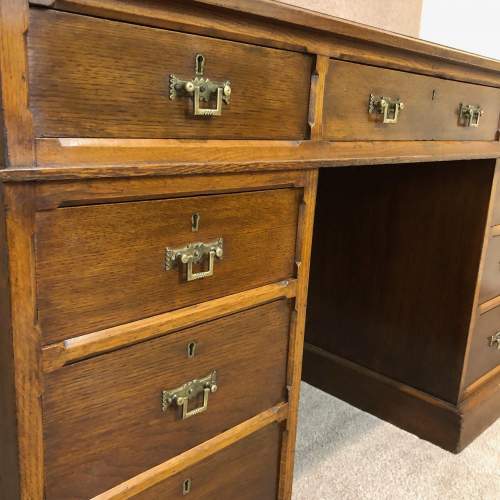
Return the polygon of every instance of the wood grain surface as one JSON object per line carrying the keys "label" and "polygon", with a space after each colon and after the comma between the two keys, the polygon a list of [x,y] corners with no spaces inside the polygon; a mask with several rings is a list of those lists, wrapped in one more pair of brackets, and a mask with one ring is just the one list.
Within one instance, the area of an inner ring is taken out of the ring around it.
{"label": "wood grain surface", "polygon": [[[29,37],[30,73],[30,100],[36,134],[41,137],[90,137],[252,139],[304,139],[307,131],[307,119],[312,58],[306,55],[133,25],[56,12],[35,10],[31,15]],[[169,75],[174,74],[183,79],[194,79],[194,62],[197,52],[205,56],[205,76],[213,81],[230,81],[232,88],[231,103],[223,106],[222,117],[193,117],[193,101],[188,98],[169,99]]]}
{"label": "wood grain surface", "polygon": [[500,366],[500,350],[495,346],[489,346],[489,338],[500,331],[500,306],[481,315],[478,317],[473,331],[468,355],[469,355],[464,381],[464,387],[468,387],[488,372]]}
{"label": "wood grain surface", "polygon": [[461,376],[485,229],[494,165],[493,161],[432,163],[415,168],[386,166],[375,169],[350,168],[325,170],[320,173],[314,236],[306,334],[306,341],[329,352],[451,403],[458,402]]}
{"label": "wood grain surface", "polygon": [[[45,344],[165,312],[288,278],[294,274],[294,257],[300,189],[283,189],[247,193],[64,208],[37,213],[37,270],[39,319]],[[165,272],[165,249],[182,247],[193,242],[209,242],[220,237],[224,238],[224,258],[215,262],[213,276],[190,282],[186,282],[185,265]],[[193,213],[199,213],[201,220],[199,232],[192,233],[191,220]]]}
{"label": "wood grain surface", "polygon": [[277,489],[279,470],[279,449],[281,441],[281,430],[280,425],[274,424],[240,441],[223,451],[144,492],[133,498],[137,500],[155,500],[164,499],[181,500],[187,498],[183,493],[183,482],[187,479],[191,480],[191,490],[187,497],[191,500],[224,499],[253,500],[275,500],[277,496]]}
{"label": "wood grain surface", "polygon": [[[232,427],[285,400],[286,370],[290,308],[289,301],[282,300],[190,329],[72,365],[46,375],[44,385],[44,422],[46,446],[46,495],[52,500],[88,499]],[[172,389],[188,381],[205,376],[217,370],[218,391],[209,396],[208,411],[182,421],[174,407],[163,413],[161,407],[161,391]],[[193,359],[187,359],[187,343],[197,341],[197,353]]]}
{"label": "wood grain surface", "polygon": [[[500,90],[385,69],[332,60],[326,81],[324,138],[331,140],[359,141],[368,140],[496,140],[500,116]],[[368,113],[368,106],[370,94],[401,99],[405,105],[396,124],[383,124],[381,115]],[[465,127],[459,123],[459,109],[461,103],[481,106],[484,111],[479,127]]]}

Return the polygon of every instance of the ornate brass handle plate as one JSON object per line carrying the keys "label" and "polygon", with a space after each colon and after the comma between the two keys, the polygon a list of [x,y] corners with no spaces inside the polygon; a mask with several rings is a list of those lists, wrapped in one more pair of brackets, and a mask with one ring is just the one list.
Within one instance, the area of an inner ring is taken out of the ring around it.
{"label": "ornate brass handle plate", "polygon": [[[215,259],[221,260],[223,257],[223,238],[221,237],[214,241],[206,243],[200,242],[192,243],[180,248],[174,248],[166,247],[165,271],[169,271],[179,265],[187,265],[187,281],[192,281],[212,276],[214,272]],[[193,272],[193,265],[201,263],[207,256],[209,261],[208,270],[197,272]]]}
{"label": "ornate brass handle plate", "polygon": [[466,127],[479,127],[480,117],[484,115],[484,110],[479,106],[461,103],[459,110],[459,123]]}
{"label": "ornate brass handle plate", "polygon": [[[208,409],[208,401],[210,393],[215,393],[218,388],[216,384],[216,371],[214,371],[203,378],[190,381],[172,390],[164,390],[162,393],[162,411],[165,412],[174,404],[183,409],[181,415],[184,420],[204,412]],[[198,399],[199,395],[203,393],[203,401],[202,405],[189,410],[188,406],[191,401]]]}
{"label": "ornate brass handle plate", "polygon": [[[192,97],[194,105],[192,113],[196,116],[220,116],[222,113],[222,103],[229,104],[232,91],[230,81],[218,82],[214,82],[204,76],[205,57],[201,54],[195,55],[195,78],[188,80],[181,79],[172,73],[170,76],[170,99],[172,100],[178,97]],[[210,101],[215,94],[216,100],[216,108],[204,108],[201,103]]]}
{"label": "ornate brass handle plate", "polygon": [[368,110],[370,114],[378,114],[382,115],[382,122],[386,124],[394,124],[398,122],[400,111],[404,109],[405,105],[399,98],[394,98],[382,96],[377,96],[370,94]]}
{"label": "ornate brass handle plate", "polygon": [[488,338],[489,346],[490,347],[495,348],[495,346],[497,350],[500,350],[500,332],[497,332],[497,333],[493,335]]}

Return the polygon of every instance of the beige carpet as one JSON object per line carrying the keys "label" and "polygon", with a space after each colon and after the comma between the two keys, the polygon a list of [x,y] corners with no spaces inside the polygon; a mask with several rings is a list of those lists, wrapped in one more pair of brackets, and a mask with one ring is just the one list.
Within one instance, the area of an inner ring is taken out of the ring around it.
{"label": "beige carpet", "polygon": [[303,383],[301,400],[293,500],[400,500],[500,500],[500,419],[459,455],[453,455],[414,436],[357,409],[308,385]]}

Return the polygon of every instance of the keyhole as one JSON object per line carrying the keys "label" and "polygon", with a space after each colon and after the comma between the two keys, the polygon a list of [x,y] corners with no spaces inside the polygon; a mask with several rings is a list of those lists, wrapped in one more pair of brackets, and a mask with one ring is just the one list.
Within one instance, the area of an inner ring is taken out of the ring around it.
{"label": "keyhole", "polygon": [[192,359],[195,355],[195,354],[197,343],[193,341],[194,342],[190,342],[187,347],[188,358]]}
{"label": "keyhole", "polygon": [[197,54],[195,59],[196,63],[196,69],[195,67],[196,75],[201,76],[203,75],[204,71],[204,67],[205,59],[203,55],[201,54]]}
{"label": "keyhole", "polygon": [[186,479],[183,483],[183,489],[182,487],[183,495],[187,495],[191,490],[191,479]]}
{"label": "keyhole", "polygon": [[200,213],[194,213],[192,216],[192,232],[198,232],[199,230],[199,226],[201,218],[199,214]]}

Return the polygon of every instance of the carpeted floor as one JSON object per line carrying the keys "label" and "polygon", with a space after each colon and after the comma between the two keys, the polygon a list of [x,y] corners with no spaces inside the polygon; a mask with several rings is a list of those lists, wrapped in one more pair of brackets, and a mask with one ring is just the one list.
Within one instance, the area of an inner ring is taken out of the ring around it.
{"label": "carpeted floor", "polygon": [[459,455],[451,454],[303,383],[300,411],[293,500],[476,500],[500,500],[500,419]]}

